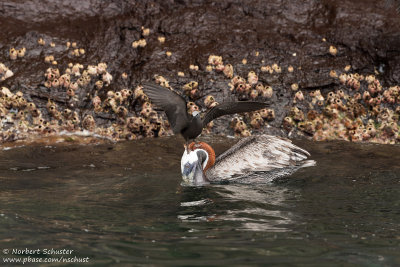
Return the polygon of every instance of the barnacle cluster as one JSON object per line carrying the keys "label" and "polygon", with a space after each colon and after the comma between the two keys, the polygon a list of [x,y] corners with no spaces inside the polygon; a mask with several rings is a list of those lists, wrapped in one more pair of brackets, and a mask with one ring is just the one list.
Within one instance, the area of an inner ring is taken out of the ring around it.
{"label": "barnacle cluster", "polygon": [[[348,73],[352,66],[346,65],[343,72],[339,70],[333,70],[328,74],[332,78],[337,79],[337,88],[331,89],[307,91],[301,90],[300,85],[296,82],[289,85],[292,96],[291,105],[287,107],[287,111],[280,124],[282,128],[289,134],[294,132],[309,137],[317,141],[330,140],[363,141],[392,144],[400,142],[400,128],[399,124],[400,110],[400,86],[383,87],[378,78],[373,75],[363,75],[356,73]],[[278,74],[282,72],[282,67],[275,63],[261,67],[261,74],[252,71],[248,72],[247,79],[235,74],[232,65],[223,63],[222,57],[214,55],[209,56],[207,70],[223,74],[231,80],[228,84],[230,91],[242,100],[250,100],[265,101],[273,97],[274,91],[270,85],[261,83],[259,77],[263,73],[270,74]],[[236,136],[248,136],[253,131],[261,130],[270,121],[275,120],[275,113],[273,109],[262,110],[233,118],[230,125]],[[204,103],[207,108],[211,108],[215,100],[213,96],[209,95],[204,98]],[[337,55],[337,47],[331,46],[328,52],[333,55]],[[290,65],[286,68],[289,73],[294,72],[294,67]]]}
{"label": "barnacle cluster", "polygon": [[[63,127],[67,126],[69,131],[80,130],[87,130],[103,136],[109,137],[115,140],[127,139],[130,140],[145,136],[150,137],[166,135],[168,130],[168,125],[153,109],[142,89],[140,86],[133,90],[126,88],[116,91],[111,90],[105,91],[107,87],[112,81],[113,77],[107,70],[107,63],[99,63],[96,65],[89,65],[85,68],[83,65],[70,63],[64,73],[60,76],[58,69],[49,68],[46,72],[46,84],[52,88],[61,88],[65,90],[70,101],[79,101],[78,97],[79,91],[86,92],[89,85],[94,85],[96,89],[95,93],[91,98],[91,105],[94,113],[85,115],[80,118],[74,110],[66,109],[60,112],[55,104],[50,101],[47,106],[49,115],[55,119],[59,119],[60,115],[68,122],[62,121],[58,124]],[[101,127],[97,126],[95,118],[98,117],[111,116],[114,122],[107,127]],[[131,109],[134,102],[136,106],[140,106],[139,110]],[[104,96],[100,97],[99,92],[106,91]]]}
{"label": "barnacle cluster", "polygon": [[14,74],[13,72],[2,63],[0,63],[0,81],[3,81],[13,76]]}
{"label": "barnacle cluster", "polygon": [[82,64],[76,63],[69,63],[67,67],[61,75],[59,68],[48,68],[45,73],[45,79],[44,86],[48,88],[58,89],[62,89],[70,99],[74,99],[76,92],[80,90],[85,91],[88,87],[88,85],[93,83],[97,89],[101,89],[105,86],[108,86],[111,82],[113,78],[111,74],[107,70],[107,64],[102,62],[95,65],[88,65],[86,69]]}
{"label": "barnacle cluster", "polygon": [[[67,42],[66,44],[67,52],[69,49],[69,54],[70,56],[79,57],[85,55],[86,52],[84,48],[80,48],[78,47],[76,42]],[[49,45],[53,47],[56,45],[53,42]]]}
{"label": "barnacle cluster", "polygon": [[[2,87],[0,93],[0,126],[3,130],[0,136],[2,141],[11,141],[25,139],[33,135],[44,136],[57,135],[64,131],[69,132],[73,132],[86,130],[96,134],[116,140],[126,139],[130,140],[142,137],[164,136],[168,133],[169,127],[168,122],[158,115],[153,109],[146,96],[142,91],[142,87],[138,86],[134,91],[127,89],[123,89],[119,91],[108,91],[104,100],[96,95],[92,99],[93,112],[82,115],[78,109],[70,108],[60,108],[55,101],[49,99],[46,105],[45,109],[38,108],[34,102],[28,101],[29,97],[25,97],[21,90],[13,94],[7,87]],[[69,91],[75,92],[82,85],[72,86],[78,82],[71,82],[71,75],[66,73],[60,76],[58,69],[49,68],[46,72],[46,82],[53,88],[61,88],[67,91],[68,96],[74,96]],[[95,118],[107,115],[113,115],[114,122],[106,127],[101,127],[97,125]],[[129,108],[134,101],[141,108],[136,111]]]}
{"label": "barnacle cluster", "polygon": [[[149,36],[150,32],[150,30],[149,28],[145,28],[142,26],[141,30],[142,30],[141,34],[141,38],[132,42],[132,47],[136,49],[136,48],[140,47],[142,48],[146,46],[147,45],[147,41],[146,41],[145,37]],[[165,37],[159,37],[159,39],[158,39],[160,43],[164,43],[165,41]]]}
{"label": "barnacle cluster", "polygon": [[236,116],[231,120],[230,126],[233,130],[235,136],[239,136],[244,137],[251,135],[251,130],[259,130],[268,124],[268,122],[275,120],[275,113],[273,109],[267,108],[269,109],[265,108],[258,111],[253,112],[249,113],[242,117]]}
{"label": "barnacle cluster", "polygon": [[[235,70],[232,64],[226,64],[221,56],[210,54],[205,64],[190,65],[187,70],[177,71],[177,81],[171,86],[168,79],[160,75],[155,75],[153,81],[158,84],[171,90],[176,90],[187,99],[187,110],[189,114],[202,109],[212,109],[225,99],[221,94],[210,92],[204,93],[205,84],[196,80],[199,75],[211,76],[210,83],[216,77],[225,79],[224,93],[229,93],[239,100],[259,101],[274,104],[283,89],[291,98],[283,112],[272,107],[249,113],[236,115],[230,120],[229,131],[236,136],[248,136],[255,132],[263,132],[272,125],[283,133],[289,134],[296,133],[317,140],[332,140],[363,141],[383,143],[400,143],[400,86],[384,87],[376,75],[364,75],[349,72],[352,68],[349,64],[340,70],[332,70],[327,74],[336,84],[328,88],[308,90],[304,89],[301,82],[294,79],[296,72],[302,68],[294,62],[287,64],[261,61],[257,66],[252,60],[251,56],[242,60],[240,67]],[[0,126],[2,130],[0,140],[7,141],[26,138],[33,135],[43,136],[56,135],[62,132],[86,131],[115,140],[135,139],[145,137],[154,137],[172,134],[169,123],[163,112],[157,112],[144,92],[139,80],[134,82],[135,86],[128,87],[129,75],[122,70],[120,75],[109,70],[106,62],[91,62],[85,64],[82,60],[87,52],[75,42],[67,41],[63,56],[59,56],[57,48],[43,51],[45,67],[43,81],[39,86],[48,92],[44,102],[35,101],[18,86],[0,87]],[[132,42],[132,48],[146,47],[151,30],[142,26],[140,38]],[[13,61],[25,55],[26,48],[9,48],[8,59]],[[0,83],[15,74],[0,62]],[[56,47],[55,41],[39,38],[37,46]],[[203,131],[203,134],[211,133],[220,122],[210,122]],[[330,46],[326,53],[330,57],[339,55],[337,47]],[[287,84],[279,84],[285,79],[266,79],[266,77],[282,76],[288,74]],[[163,44],[166,37],[158,36],[158,43]],[[174,58],[171,51],[165,50],[166,57]],[[117,88],[114,82],[120,78],[122,86]],[[261,58],[260,52],[256,51],[255,58]]]}
{"label": "barnacle cluster", "polygon": [[[106,62],[85,65],[75,62],[64,63],[63,56],[59,58],[51,52],[57,51],[44,49],[44,61],[48,66],[44,73],[43,81],[40,86],[46,87],[49,93],[47,103],[33,101],[31,95],[23,93],[17,86],[13,86],[11,90],[6,87],[2,87],[0,93],[0,126],[2,130],[0,141],[4,142],[45,136],[55,136],[65,132],[74,132],[85,131],[89,134],[110,138],[114,140],[133,139],[144,137],[162,136],[169,133],[169,125],[167,121],[155,112],[147,97],[143,92],[141,87],[117,89],[109,86],[113,81],[113,75],[108,71]],[[78,48],[77,42],[67,42],[65,52],[71,58],[84,55],[86,51],[82,48]],[[13,72],[7,68],[5,64],[0,63],[0,82],[13,76]],[[14,60],[14,56],[19,57],[24,56],[25,48],[18,50],[11,48],[10,53],[10,60]],[[161,76],[155,80],[162,85],[168,86],[168,81]],[[38,41],[38,45],[45,46],[46,42],[42,37]],[[128,77],[128,73],[121,73],[121,79],[125,81]],[[148,36],[150,29],[143,29],[143,36]],[[49,40],[50,47],[54,47],[55,43]]]}
{"label": "barnacle cluster", "polygon": [[42,113],[33,102],[27,100],[21,91],[13,93],[6,87],[2,87],[0,91],[0,125],[2,129],[0,136],[2,141],[13,141],[13,140],[26,138],[29,133],[43,133],[51,130],[53,125],[49,122],[45,122],[42,118]]}
{"label": "barnacle cluster", "polygon": [[[400,86],[392,86],[388,88],[384,88],[378,79],[373,75],[364,76],[357,73],[350,74],[342,73],[337,78],[339,81],[340,86],[330,91],[322,93],[321,90],[314,90],[299,98],[297,92],[294,98],[294,103],[298,103],[303,102],[302,109],[295,106],[290,109],[288,116],[284,118],[282,124],[289,132],[293,129],[297,129],[310,136],[316,141],[333,140],[342,140],[358,142],[365,141],[378,143],[393,144],[400,141],[400,129],[399,124],[400,110],[399,106],[400,102]],[[344,68],[349,70],[349,67]]]}
{"label": "barnacle cluster", "polygon": [[239,99],[244,100],[255,100],[259,98],[263,100],[270,99],[273,94],[273,90],[271,86],[258,82],[258,75],[253,71],[249,71],[247,80],[239,76],[234,76],[229,84],[230,91],[238,95]]}
{"label": "barnacle cluster", "polygon": [[[162,136],[166,135],[169,129],[169,123],[154,111],[152,104],[150,104],[148,97],[145,95],[141,86],[137,86],[133,91],[126,88],[116,92],[112,91],[107,91],[107,97],[103,102],[98,96],[93,99],[93,103],[96,113],[100,113],[103,112],[116,115],[116,123],[113,123],[107,130],[100,130],[99,134],[106,135],[109,131],[114,139],[126,139],[130,140],[142,137],[149,137]],[[134,101],[139,108],[137,111],[129,109]]]}
{"label": "barnacle cluster", "polygon": [[27,48],[23,47],[19,49],[15,49],[14,47],[12,48],[10,48],[9,53],[9,58],[12,60],[16,60],[17,58],[21,58],[25,56],[26,50],[26,49]]}
{"label": "barnacle cluster", "polygon": [[[205,69],[209,72],[214,71],[223,75],[229,79],[228,85],[229,91],[237,96],[237,98],[241,100],[266,101],[273,97],[274,91],[271,86],[260,81],[258,75],[254,70],[247,73],[247,77],[245,78],[235,74],[233,66],[230,64],[224,64],[221,56],[210,55],[208,59],[208,64]],[[230,127],[233,131],[234,135],[243,137],[251,135],[253,130],[257,131],[268,125],[268,122],[274,121],[275,117],[275,113],[274,109],[271,108],[245,114],[244,116],[240,115],[234,117],[230,123]],[[196,94],[192,90],[197,88],[197,82],[190,82],[183,87],[184,92],[188,93],[192,99],[197,99]],[[218,103],[213,95],[208,95],[203,98],[205,108],[209,109],[215,107]],[[282,71],[278,64],[273,64],[272,69],[279,73]],[[209,132],[211,125],[205,132]]]}
{"label": "barnacle cluster", "polygon": [[[270,74],[276,73],[280,73],[282,72],[282,68],[276,63],[271,64],[273,65],[269,65],[261,66],[260,70],[262,71],[260,72],[266,72]],[[288,69],[289,72],[293,72],[293,66],[289,66]]]}

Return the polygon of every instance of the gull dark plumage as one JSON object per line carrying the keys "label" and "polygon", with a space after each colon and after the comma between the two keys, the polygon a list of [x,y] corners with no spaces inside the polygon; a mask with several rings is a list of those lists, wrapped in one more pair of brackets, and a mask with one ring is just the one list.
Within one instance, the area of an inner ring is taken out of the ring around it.
{"label": "gull dark plumage", "polygon": [[185,138],[186,142],[199,136],[206,125],[213,120],[221,116],[231,114],[255,111],[266,107],[267,103],[246,101],[238,102],[224,102],[212,108],[205,114],[203,119],[201,119],[200,114],[195,114],[194,116],[190,116],[187,112],[187,104],[184,98],[171,90],[155,84],[145,83],[143,90],[154,104],[165,111],[174,134],[180,134]]}

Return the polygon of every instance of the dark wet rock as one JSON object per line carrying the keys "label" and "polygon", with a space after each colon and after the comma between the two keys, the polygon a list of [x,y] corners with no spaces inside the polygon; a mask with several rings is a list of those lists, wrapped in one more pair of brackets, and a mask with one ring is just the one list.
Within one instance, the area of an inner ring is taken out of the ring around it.
{"label": "dark wet rock", "polygon": [[[205,95],[213,94],[219,102],[235,98],[228,90],[229,80],[222,74],[206,71],[208,56],[213,54],[222,56],[225,64],[233,64],[235,74],[246,78],[249,71],[253,70],[258,74],[260,81],[273,87],[274,93],[270,106],[275,110],[276,118],[270,125],[275,128],[273,132],[280,132],[281,122],[288,113],[294,93],[290,88],[290,84],[297,83],[302,91],[321,89],[324,93],[340,86],[339,81],[329,76],[330,70],[342,70],[347,65],[352,65],[352,71],[364,74],[378,72],[380,81],[386,85],[400,83],[400,16],[383,1],[362,0],[324,1],[319,0],[309,1],[242,1],[238,0],[208,1],[107,1],[95,0],[85,1],[69,0],[45,1],[33,0],[28,1],[3,1],[0,5],[0,60],[14,72],[14,76],[1,83],[13,92],[21,90],[28,100],[34,101],[39,108],[44,109],[48,99],[54,100],[60,108],[73,108],[82,116],[92,112],[91,99],[97,94],[104,100],[108,90],[116,91],[126,88],[133,89],[144,80],[152,80],[155,74],[162,75],[169,80],[172,87],[180,90],[182,85],[192,80],[198,81],[201,98],[196,102],[201,106]],[[44,86],[44,73],[51,65],[43,61],[46,55],[53,55],[61,72],[65,70],[69,62],[86,65],[106,62],[113,79],[110,85],[98,91],[93,84],[77,93],[79,99],[71,102],[63,89],[49,89]],[[27,47],[26,57],[12,61],[8,57],[9,47]],[[278,63],[283,69],[282,73],[271,75],[260,72],[260,66]],[[142,26],[150,28],[151,34],[146,37],[147,45],[136,49],[132,48],[132,42],[142,38]],[[85,54],[78,57],[70,55],[65,45],[68,41],[77,43],[77,47],[85,49]],[[105,125],[115,121],[115,115],[97,114],[95,118],[98,124]],[[216,123],[216,132],[226,132],[226,119]],[[129,106],[131,115],[141,110],[133,100]],[[329,54],[331,44],[339,50],[336,56]],[[188,70],[190,64],[199,65],[199,71]],[[290,64],[296,69],[292,74],[285,71]],[[44,47],[37,43],[39,37],[47,41]],[[167,38],[162,45],[156,38],[160,36]],[[120,78],[123,72],[129,74],[127,79]],[[178,71],[185,72],[184,77],[177,76]],[[166,51],[172,51],[170,58],[165,55]],[[48,46],[52,42],[56,43],[55,47]],[[245,57],[247,65],[241,64]]]}

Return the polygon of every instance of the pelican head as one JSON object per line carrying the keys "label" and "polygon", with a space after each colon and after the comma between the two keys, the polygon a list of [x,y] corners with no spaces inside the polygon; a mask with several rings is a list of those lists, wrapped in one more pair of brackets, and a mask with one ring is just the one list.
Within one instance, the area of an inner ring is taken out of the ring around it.
{"label": "pelican head", "polygon": [[181,162],[181,168],[183,183],[186,185],[201,185],[208,184],[209,182],[206,176],[205,171],[213,165],[215,161],[215,153],[213,149],[207,144],[203,142],[196,143],[192,142],[185,150],[182,157]]}

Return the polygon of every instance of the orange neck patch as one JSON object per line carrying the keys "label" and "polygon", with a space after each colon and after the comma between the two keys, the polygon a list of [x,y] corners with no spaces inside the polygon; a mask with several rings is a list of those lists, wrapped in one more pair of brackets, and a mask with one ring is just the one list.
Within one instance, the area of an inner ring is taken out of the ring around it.
{"label": "orange neck patch", "polygon": [[214,165],[215,161],[215,152],[213,148],[211,146],[204,142],[197,142],[199,143],[192,142],[191,144],[190,142],[188,149],[193,151],[197,149],[202,149],[206,151],[208,155],[208,160],[207,164],[204,168],[204,172],[205,171]]}

